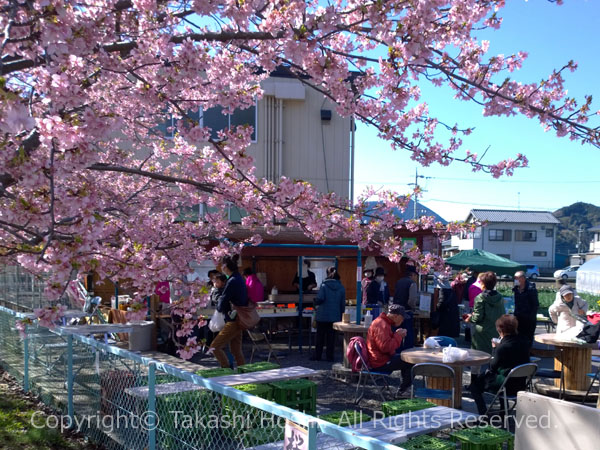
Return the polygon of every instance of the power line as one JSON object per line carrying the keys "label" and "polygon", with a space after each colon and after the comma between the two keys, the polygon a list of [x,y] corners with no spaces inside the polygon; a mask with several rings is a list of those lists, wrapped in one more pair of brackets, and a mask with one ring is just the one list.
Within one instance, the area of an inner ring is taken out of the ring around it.
{"label": "power line", "polygon": [[[497,204],[479,203],[471,201],[465,202],[448,200],[436,199],[427,199],[421,201],[434,202],[440,202],[445,203],[460,204],[476,206],[502,207],[514,209],[514,204],[508,205]],[[524,206],[522,208],[543,210],[546,211],[550,209],[560,209],[563,205],[555,208],[550,208],[546,206],[542,207],[543,206]]]}

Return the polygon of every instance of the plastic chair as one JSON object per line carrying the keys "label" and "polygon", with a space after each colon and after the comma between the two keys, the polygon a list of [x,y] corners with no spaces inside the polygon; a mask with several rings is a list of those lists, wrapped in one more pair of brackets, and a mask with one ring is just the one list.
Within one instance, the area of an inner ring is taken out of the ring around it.
{"label": "plastic chair", "polygon": [[[592,379],[584,397],[581,403],[581,404],[585,404],[590,393],[594,383],[600,376],[600,367],[599,365],[595,372],[591,372],[586,374],[588,377],[592,378]],[[600,357],[593,356],[592,358],[592,362],[595,362],[600,363]],[[597,395],[600,395],[600,391],[599,394]]]}
{"label": "plastic chair", "polygon": [[[411,376],[413,383],[411,387],[411,399],[417,397],[450,400],[453,408],[455,407],[455,373],[452,367],[444,364],[436,363],[421,363],[413,366],[411,372]],[[451,378],[452,388],[449,390],[428,388],[426,387],[415,389],[415,377],[419,376],[422,376],[425,386],[426,377],[441,378]]]}
{"label": "plastic chair", "polygon": [[[381,398],[382,402],[385,402],[386,400],[383,394],[383,389],[390,389],[387,379],[391,374],[384,372],[375,371],[371,370],[360,350],[360,346],[356,343],[354,343],[354,348],[360,359],[361,363],[361,369],[359,372],[359,378],[355,395],[354,403],[357,405],[363,397],[367,379],[370,378],[374,385],[378,388],[378,392]],[[376,381],[376,376],[382,377],[385,385],[382,389]],[[359,396],[359,389],[362,384],[362,390]],[[364,376],[364,382],[362,381]]]}
{"label": "plastic chair", "polygon": [[450,347],[450,346],[454,347],[458,347],[456,340],[450,337],[444,336],[433,336],[432,338],[437,341],[440,345],[442,347]]}
{"label": "plastic chair", "polygon": [[254,330],[247,330],[247,333],[252,343],[252,349],[250,358],[249,363],[252,363],[255,351],[260,351],[260,346],[264,344],[267,347],[268,351],[267,361],[270,361],[271,354],[279,364],[279,360],[268,339],[265,333],[260,331]]}
{"label": "plastic chair", "polygon": [[[564,367],[565,366],[561,365],[561,370],[547,369],[540,369],[538,368],[534,376],[537,378],[560,379],[559,390],[559,399],[563,399],[562,398],[565,392],[564,373]],[[559,350],[562,357],[563,350],[561,347]],[[534,362],[530,357],[530,361],[533,363]]]}
{"label": "plastic chair", "polygon": [[[489,404],[485,414],[489,414],[494,404],[501,395],[505,413],[505,417],[515,408],[517,401],[517,396],[508,396],[506,389],[507,382],[511,379],[520,378],[526,378],[526,388],[531,391],[532,380],[538,368],[536,364],[530,363],[520,365],[512,369],[505,378],[504,381],[496,393],[491,403]],[[508,407],[509,400],[514,402],[510,410]]]}

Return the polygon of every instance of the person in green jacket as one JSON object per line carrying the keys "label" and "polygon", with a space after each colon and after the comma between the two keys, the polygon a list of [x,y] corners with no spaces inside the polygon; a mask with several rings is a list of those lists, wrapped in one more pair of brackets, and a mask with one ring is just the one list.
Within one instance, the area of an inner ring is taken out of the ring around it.
{"label": "person in green jacket", "polygon": [[465,321],[475,324],[475,329],[472,338],[472,348],[492,354],[492,338],[498,338],[499,336],[495,324],[500,317],[505,314],[504,304],[502,295],[495,290],[497,278],[494,272],[485,272],[481,278],[481,282],[483,286],[483,291],[475,298],[473,312],[466,317]]}

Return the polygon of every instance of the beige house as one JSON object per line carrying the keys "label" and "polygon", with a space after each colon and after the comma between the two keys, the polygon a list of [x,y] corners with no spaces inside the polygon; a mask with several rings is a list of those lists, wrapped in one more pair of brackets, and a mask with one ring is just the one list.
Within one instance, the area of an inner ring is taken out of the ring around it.
{"label": "beige house", "polygon": [[[218,131],[230,126],[248,124],[254,128],[251,145],[248,152],[254,158],[257,177],[274,181],[283,176],[296,180],[308,181],[323,193],[335,192],[342,198],[350,199],[353,195],[354,127],[353,118],[344,118],[336,113],[334,104],[326,99],[323,95],[282,71],[275,71],[262,84],[265,96],[253,107],[236,111],[230,115],[222,113],[220,107],[198,112],[201,125],[211,127],[215,138]],[[174,131],[173,122],[168,122],[159,127],[166,137],[170,137]]]}

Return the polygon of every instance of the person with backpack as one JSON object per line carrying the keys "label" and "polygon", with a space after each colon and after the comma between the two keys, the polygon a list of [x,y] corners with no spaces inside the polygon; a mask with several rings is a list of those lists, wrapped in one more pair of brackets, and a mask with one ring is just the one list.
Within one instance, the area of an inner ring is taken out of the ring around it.
{"label": "person with backpack", "polygon": [[403,340],[407,334],[407,330],[403,328],[399,328],[394,332],[393,327],[400,327],[404,321],[406,312],[403,306],[395,304],[391,304],[387,313],[382,313],[373,322],[369,328],[367,335],[367,345],[368,363],[372,370],[391,374],[393,371],[400,370],[402,375],[402,380],[399,393],[407,390],[412,383],[411,378],[411,371],[412,365],[402,360],[401,355],[396,354],[396,350],[402,345]]}

